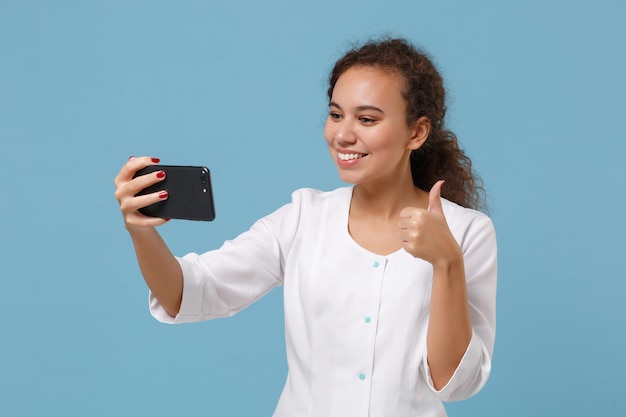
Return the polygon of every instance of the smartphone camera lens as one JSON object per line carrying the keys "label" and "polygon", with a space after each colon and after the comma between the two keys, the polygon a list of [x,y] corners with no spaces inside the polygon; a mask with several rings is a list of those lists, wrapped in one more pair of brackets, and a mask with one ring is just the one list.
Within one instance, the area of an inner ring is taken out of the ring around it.
{"label": "smartphone camera lens", "polygon": [[207,193],[207,186],[209,175],[208,170],[205,168],[203,168],[200,173],[201,178],[202,188],[203,193]]}

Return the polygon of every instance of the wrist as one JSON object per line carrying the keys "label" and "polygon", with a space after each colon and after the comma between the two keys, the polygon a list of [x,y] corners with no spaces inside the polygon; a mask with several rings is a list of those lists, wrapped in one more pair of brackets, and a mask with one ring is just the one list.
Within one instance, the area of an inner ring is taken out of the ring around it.
{"label": "wrist", "polygon": [[125,222],[125,228],[130,235],[134,238],[137,237],[146,236],[152,234],[156,230],[154,227],[150,226],[149,227],[136,225]]}
{"label": "wrist", "polygon": [[433,264],[433,271],[436,276],[444,275],[445,276],[454,276],[459,275],[464,276],[464,262],[462,254],[460,248],[454,253],[442,258]]}

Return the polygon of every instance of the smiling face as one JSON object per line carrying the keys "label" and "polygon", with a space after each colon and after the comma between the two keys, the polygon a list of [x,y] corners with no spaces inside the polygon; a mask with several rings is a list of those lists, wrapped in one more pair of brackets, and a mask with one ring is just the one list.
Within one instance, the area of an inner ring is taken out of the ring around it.
{"label": "smiling face", "polygon": [[411,177],[409,159],[411,150],[418,148],[426,138],[423,134],[423,127],[417,122],[411,126],[407,125],[406,114],[406,102],[401,93],[401,81],[393,73],[373,68],[356,66],[348,69],[339,77],[334,87],[329,107],[329,112],[324,131],[324,135],[327,142],[333,159],[337,165],[340,177],[345,182],[356,184],[396,182]]}

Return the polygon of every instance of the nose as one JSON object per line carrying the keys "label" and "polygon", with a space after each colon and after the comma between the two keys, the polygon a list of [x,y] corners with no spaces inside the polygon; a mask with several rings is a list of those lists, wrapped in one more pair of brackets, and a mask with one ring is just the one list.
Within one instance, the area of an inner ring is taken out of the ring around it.
{"label": "nose", "polygon": [[344,119],[343,121],[337,124],[337,128],[335,132],[335,140],[340,144],[352,144],[356,142],[356,136],[353,127],[352,123],[349,121]]}

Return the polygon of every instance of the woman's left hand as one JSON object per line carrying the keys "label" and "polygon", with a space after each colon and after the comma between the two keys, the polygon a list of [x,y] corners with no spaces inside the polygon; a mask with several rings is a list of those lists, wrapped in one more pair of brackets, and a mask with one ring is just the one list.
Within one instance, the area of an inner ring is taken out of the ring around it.
{"label": "woman's left hand", "polygon": [[434,184],[429,193],[429,204],[426,210],[413,207],[406,207],[401,211],[399,220],[400,236],[404,249],[413,256],[424,260],[430,263],[435,267],[446,267],[462,258],[462,254],[459,246],[449,228],[443,211],[441,199],[441,187],[445,181],[441,180]]}

